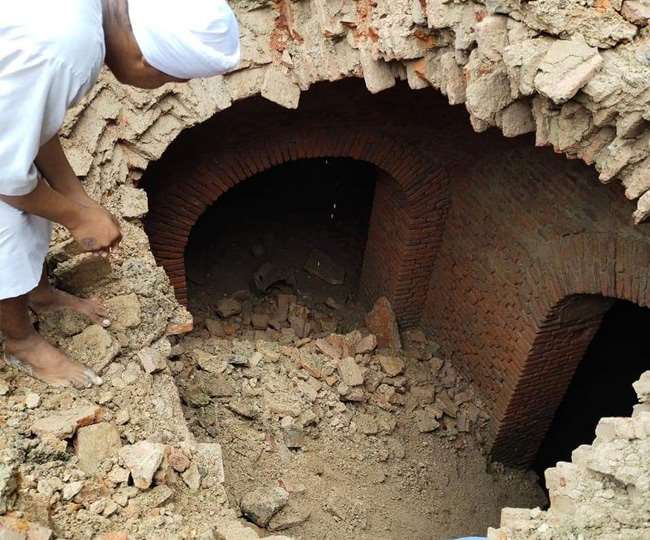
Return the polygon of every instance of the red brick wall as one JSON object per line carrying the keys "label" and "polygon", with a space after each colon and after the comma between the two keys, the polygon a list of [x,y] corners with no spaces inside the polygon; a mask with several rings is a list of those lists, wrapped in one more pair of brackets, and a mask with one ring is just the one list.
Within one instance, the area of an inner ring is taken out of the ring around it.
{"label": "red brick wall", "polygon": [[492,433],[492,453],[495,460],[526,466],[534,457],[575,370],[593,336],[608,305],[603,297],[628,299],[644,306],[650,305],[650,289],[645,288],[650,260],[650,240],[647,226],[635,227],[629,223],[630,207],[616,189],[599,185],[592,171],[581,165],[528,146],[522,142],[486,144],[473,163],[452,173],[452,199],[443,244],[436,260],[423,320],[458,365],[471,375],[481,390],[496,421]]}
{"label": "red brick wall", "polygon": [[567,297],[551,309],[547,317],[541,324],[529,351],[522,372],[517,374],[518,380],[498,428],[492,453],[496,460],[522,465],[532,462],[545,434],[550,426],[554,415],[564,396],[571,379],[600,325],[604,314],[611,305],[611,301],[600,295],[576,295]]}

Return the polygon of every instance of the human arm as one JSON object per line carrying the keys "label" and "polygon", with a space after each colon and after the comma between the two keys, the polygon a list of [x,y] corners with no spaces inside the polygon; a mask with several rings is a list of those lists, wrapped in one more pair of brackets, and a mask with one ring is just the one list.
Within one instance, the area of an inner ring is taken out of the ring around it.
{"label": "human arm", "polygon": [[62,225],[71,230],[77,227],[81,220],[81,215],[83,208],[80,204],[66,197],[54,190],[44,180],[39,179],[34,190],[24,195],[16,196],[10,196],[0,195],[0,200],[13,207],[24,212],[42,217]]}
{"label": "human arm", "polygon": [[77,176],[74,172],[62,148],[59,137],[55,136],[51,140],[41,147],[35,161],[36,165],[53,189],[63,195],[84,206],[97,206],[97,203],[88,196]]}
{"label": "human arm", "polygon": [[28,194],[17,196],[0,195],[0,201],[27,213],[42,217],[60,224],[67,228],[85,251],[105,251],[116,245],[121,239],[121,234],[118,226],[108,212],[98,206],[87,207],[53,189],[43,179],[39,179],[35,189]]}
{"label": "human arm", "polygon": [[[76,240],[88,251],[103,251],[115,245],[121,238],[118,224],[107,211],[100,208],[87,197],[66,158],[56,135],[63,123],[67,108],[79,99],[87,89],[94,67],[85,57],[99,59],[100,51],[82,51],[63,47],[60,51],[53,42],[53,49],[24,47],[21,39],[13,43],[10,32],[7,51],[15,51],[10,54],[11,69],[0,70],[0,118],[2,122],[0,143],[0,200],[22,211],[54,221],[68,228]],[[48,179],[43,181],[37,169],[36,162]]]}
{"label": "human arm", "polygon": [[[107,217],[112,221],[115,227],[109,227],[117,230],[111,231],[119,236],[119,225],[114,217],[88,196],[64,153],[58,134],[40,148],[35,163],[41,173],[47,178],[47,182],[54,191],[62,195],[71,202],[79,205],[84,208],[90,208],[94,210],[101,210],[101,212],[95,212],[85,213],[90,217],[95,214],[94,219],[98,220],[98,226],[106,228],[107,222]],[[104,250],[108,247],[103,246],[97,249]],[[74,229],[67,227],[74,235]],[[118,243],[119,239],[110,246]]]}

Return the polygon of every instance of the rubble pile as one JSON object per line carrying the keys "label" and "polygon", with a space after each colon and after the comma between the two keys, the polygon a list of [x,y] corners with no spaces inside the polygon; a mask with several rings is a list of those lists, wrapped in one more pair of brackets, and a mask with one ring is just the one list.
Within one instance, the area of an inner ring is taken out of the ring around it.
{"label": "rubble pile", "polygon": [[[456,469],[470,455],[482,462],[480,475],[498,484],[503,496],[522,497],[540,504],[543,499],[533,477],[521,472],[485,473],[486,462],[479,449],[489,417],[471,386],[451,364],[438,356],[438,346],[417,329],[407,330],[400,337],[390,303],[383,297],[366,317],[366,327],[338,334],[344,307],[330,301],[316,306],[289,294],[271,292],[261,298],[242,291],[214,303],[214,318],[207,318],[172,348],[170,362],[190,426],[198,440],[217,440],[223,443],[227,473],[225,483],[231,502],[247,520],[272,532],[285,530],[299,538],[328,537],[376,538],[377,519],[372,514],[386,510],[372,500],[362,501],[360,490],[385,488],[401,491],[404,501],[396,504],[391,514],[399,514],[417,498],[425,505],[434,505],[431,485],[449,480],[442,471],[449,465],[412,453],[410,446],[433,449]],[[341,493],[341,481],[328,480],[329,468],[353,468],[364,477]],[[387,539],[399,537],[394,516],[381,518]],[[412,534],[431,534],[431,521],[422,515],[418,524],[410,524]],[[468,491],[483,480],[464,476]],[[432,533],[454,534],[443,526]]]}
{"label": "rubble pile", "polygon": [[588,538],[595,540],[640,540],[650,537],[650,462],[648,458],[650,447],[650,372],[645,372],[633,386],[639,400],[630,418],[603,418],[599,421],[594,442],[590,445],[582,445],[573,451],[571,462],[560,462],[554,467],[546,470],[545,475],[551,503],[549,510],[514,508],[503,508],[500,529],[489,529],[488,540],[543,540]]}
{"label": "rubble pile", "polygon": [[[118,407],[111,381],[91,397],[91,391],[58,390],[41,387],[38,394],[27,390],[37,384],[4,368],[1,374],[8,389],[0,401],[0,416],[3,422],[3,438],[0,448],[0,517],[0,539],[23,538],[45,540],[53,538],[122,538],[118,533],[131,538],[152,538],[152,531],[159,527],[180,531],[187,529],[186,513],[169,501],[178,501],[188,490],[202,487],[211,500],[215,515],[224,510],[225,496],[222,491],[223,471],[220,446],[216,443],[197,444],[188,439],[182,444],[168,440],[162,423],[157,437],[140,440],[131,429],[131,422],[137,423],[137,409]],[[128,385],[120,389],[126,401],[137,398],[137,387]]]}
{"label": "rubble pile", "polygon": [[[168,366],[172,345],[167,337],[150,338],[157,319],[148,315],[151,304],[146,296],[142,302],[135,294],[118,294],[106,302],[114,323],[107,329],[90,323],[67,311],[40,316],[38,324],[43,335],[100,373],[104,381],[103,385],[83,390],[51,388],[7,366],[0,367],[0,422],[2,426],[0,445],[0,539],[46,540],[56,538],[96,539],[101,540],[167,538],[258,538],[256,531],[241,530],[237,514],[229,509],[223,485],[224,474],[221,446],[215,441],[197,442],[187,428],[174,380]],[[142,291],[156,279],[140,282]]]}
{"label": "rubble pile", "polygon": [[[478,446],[489,417],[467,381],[447,362],[437,356],[437,346],[416,329],[393,335],[396,326],[390,303],[382,298],[366,318],[378,336],[389,335],[398,338],[380,350],[377,337],[365,327],[338,335],[342,307],[334,302],[309,307],[290,294],[253,295],[241,293],[215,302],[213,319],[207,319],[188,337],[159,339],[121,362],[115,359],[119,344],[114,337],[137,316],[130,298],[114,300],[122,310],[110,332],[93,325],[75,328],[72,314],[56,315],[59,326],[71,330],[63,342],[97,368],[106,382],[100,387],[83,390],[49,388],[5,366],[0,372],[0,420],[3,424],[3,439],[0,443],[0,539],[92,538],[99,540],[166,538],[236,540],[285,531],[305,539],[331,528],[330,538],[377,538],[372,499],[364,501],[357,493],[336,493],[327,468],[356,468],[364,474],[363,489],[402,489],[405,501],[396,505],[411,505],[411,497],[420,497],[423,505],[430,504],[428,484],[451,481],[443,469],[470,463],[469,478],[485,475],[483,489],[497,487],[506,501],[532,504],[540,500],[532,478],[522,473],[485,472],[486,462]],[[449,463],[436,462],[417,454],[411,444],[436,452]],[[388,539],[398,533],[392,518],[380,525]],[[191,434],[181,413],[181,401],[173,398],[172,375],[178,386]],[[412,531],[430,530],[430,517],[423,515]],[[494,520],[499,508],[497,500],[479,520]],[[305,480],[315,470],[320,486]],[[53,321],[44,320],[41,327],[47,331]],[[469,480],[460,473],[457,482]]]}
{"label": "rubble pile", "polygon": [[[397,333],[393,341],[358,329],[344,335],[328,332],[337,327],[337,320],[331,309],[312,310],[298,303],[294,295],[279,294],[270,303],[268,296],[253,308],[250,299],[242,303],[231,298],[218,301],[216,310],[223,318],[205,320],[205,332],[195,332],[180,342],[172,351],[171,365],[179,384],[181,397],[185,405],[198,410],[218,402],[217,415],[232,413],[240,417],[259,422],[264,430],[274,429],[274,420],[280,420],[284,439],[298,446],[304,431],[316,426],[325,419],[347,429],[356,412],[361,413],[364,408],[392,413],[406,410],[422,432],[438,431],[448,437],[471,432],[480,439],[489,417],[470,386],[451,364],[436,356],[438,347],[419,330],[406,331],[404,351],[393,316],[386,319],[387,330],[379,327],[385,321],[377,321],[376,312],[391,307],[386,299],[380,299],[367,321],[385,334]],[[218,436],[214,426],[220,422],[198,415],[197,421],[209,435]],[[378,348],[378,342],[394,347]],[[237,310],[223,308],[237,304]]]}

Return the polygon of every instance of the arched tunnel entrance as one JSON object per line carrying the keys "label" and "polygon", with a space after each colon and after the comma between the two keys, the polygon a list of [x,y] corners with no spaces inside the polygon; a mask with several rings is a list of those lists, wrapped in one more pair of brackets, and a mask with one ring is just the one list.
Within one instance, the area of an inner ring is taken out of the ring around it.
{"label": "arched tunnel entrance", "polygon": [[[341,305],[358,298],[376,186],[380,182],[380,192],[392,181],[376,167],[368,163],[347,158],[319,158],[289,162],[258,174],[244,181],[219,198],[198,220],[191,234],[185,253],[189,307],[195,315],[208,318],[215,300],[252,287],[259,293],[267,292],[275,285],[292,285],[301,297],[308,298],[315,304],[328,302]],[[267,280],[254,279],[256,272]]]}
{"label": "arched tunnel entrance", "polygon": [[[169,275],[178,300],[185,305],[188,301],[185,251],[192,228],[208,207],[241,182],[275,167],[298,160],[347,158],[372,164],[379,172],[374,198],[359,289],[361,298],[369,305],[383,295],[390,300],[400,323],[405,327],[416,324],[422,313],[437,248],[441,240],[448,203],[448,167],[459,159],[453,144],[456,138],[471,137],[471,130],[461,120],[463,111],[453,111],[437,96],[417,98],[415,103],[400,100],[411,93],[405,88],[370,98],[364,88],[348,80],[334,85],[318,85],[304,99],[299,111],[287,111],[258,97],[236,105],[193,129],[170,146],[163,159],[151,165],[142,184],[149,193],[151,210],[146,225],[154,253]],[[424,150],[431,138],[430,127],[420,113],[425,109],[444,122],[458,116],[459,133],[453,132],[438,145],[438,155]]]}
{"label": "arched tunnel entrance", "polygon": [[[311,486],[302,498],[313,510],[308,524],[296,528],[306,538],[341,536],[350,519],[362,519],[367,529],[354,532],[359,539],[406,534],[416,538],[456,536],[483,532],[488,524],[497,524],[500,507],[539,505],[544,501],[538,486],[526,471],[489,474],[477,440],[484,440],[488,413],[466,377],[449,362],[436,343],[417,328],[423,311],[449,204],[449,171],[464,164],[462,147],[476,140],[462,110],[452,109],[435,94],[417,94],[403,88],[370,97],[362,85],[346,82],[316,87],[304,96],[299,111],[286,111],[256,98],[237,105],[182,135],[147,172],[142,184],[149,194],[150,210],[146,225],[154,254],[169,276],[177,296],[195,314],[196,330],[177,345],[182,352],[173,367],[190,428],[199,440],[218,440],[223,446],[229,493],[237,500],[273,475],[286,487],[297,482]],[[365,311],[380,296],[388,297],[401,326],[403,350],[379,350],[366,339]],[[332,285],[304,270],[314,249],[326,254],[345,277],[343,285]],[[278,285],[259,295],[250,284],[258,269],[266,263],[296,270],[289,279],[280,272]],[[316,324],[309,335],[298,334],[285,312],[275,325],[282,297]],[[223,296],[237,301],[231,316],[214,308]],[[391,512],[379,511],[378,500],[390,500]],[[350,308],[349,297],[362,301],[364,309]],[[444,407],[452,416],[440,416],[437,407]],[[229,360],[222,368],[214,364],[223,357]],[[259,352],[256,366],[245,364]],[[444,503],[435,502],[445,492]]]}
{"label": "arched tunnel entrance", "polygon": [[[640,307],[630,301],[599,299],[598,303],[603,307],[611,306],[606,312],[579,364],[535,458],[534,468],[543,480],[543,471],[561,461],[571,461],[571,452],[581,444],[591,444],[599,419],[606,417],[627,417],[632,415],[633,408],[637,403],[637,398],[632,386],[650,366],[650,346],[642,337],[650,325],[650,309]],[[567,356],[568,363],[574,360]]]}

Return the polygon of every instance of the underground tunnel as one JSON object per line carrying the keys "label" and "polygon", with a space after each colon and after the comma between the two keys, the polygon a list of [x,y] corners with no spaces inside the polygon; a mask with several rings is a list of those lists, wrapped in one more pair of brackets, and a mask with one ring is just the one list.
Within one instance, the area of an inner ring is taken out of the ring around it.
{"label": "underground tunnel", "polygon": [[615,301],[603,299],[601,305],[608,307],[600,324],[578,365],[570,384],[539,450],[534,463],[534,469],[543,480],[543,471],[561,461],[571,461],[571,452],[579,446],[592,443],[599,419],[606,417],[627,417],[632,415],[633,408],[637,403],[637,397],[631,385],[650,367],[650,347],[641,337],[650,324],[650,309],[641,307],[629,301]]}
{"label": "underground tunnel", "polygon": [[[259,295],[276,286],[289,290],[293,286],[300,296],[311,298],[314,303],[325,303],[329,297],[342,306],[353,298],[357,300],[376,182],[380,173],[373,165],[350,159],[322,159],[293,161],[271,169],[246,180],[225,194],[199,218],[191,234],[185,254],[188,282],[189,309],[197,315],[207,317],[215,299],[251,288]],[[261,268],[262,272],[271,276],[272,282],[254,284],[254,274]]]}
{"label": "underground tunnel", "polygon": [[[466,410],[489,459],[524,470],[540,471],[568,457],[576,444],[589,443],[598,419],[607,414],[629,414],[630,386],[645,365],[641,355],[628,350],[631,359],[614,384],[607,353],[622,336],[620,321],[644,320],[645,308],[630,311],[631,302],[648,305],[641,279],[650,258],[645,229],[629,226],[629,209],[615,186],[602,186],[594,195],[592,170],[543,150],[533,149],[529,136],[506,140],[491,131],[478,135],[468,129],[466,115],[431,94],[415,93],[402,86],[372,97],[356,82],[317,84],[303,99],[298,111],[287,111],[254,97],[181,135],[142,178],[152,206],[145,225],[154,254],[169,276],[178,300],[193,312],[197,336],[291,342],[292,337],[308,349],[333,330],[345,332],[364,326],[364,315],[378,298],[387,297],[403,332],[424,330],[425,340],[417,344],[405,338],[406,352],[424,360],[416,371],[405,373],[409,391],[424,392],[427,373],[440,357],[452,360],[439,371],[449,382],[419,403],[398,430],[406,441],[423,425],[418,411],[449,407],[435,427],[450,436],[468,428]],[[179,369],[177,378],[188,419],[196,436],[220,440],[236,479],[229,486],[234,498],[254,487],[242,444],[240,418],[256,418],[258,413],[245,407],[219,406],[231,390],[207,381],[205,372]],[[310,330],[303,335],[275,321],[281,298],[289,296],[310,320]],[[500,509],[512,497],[547,506],[538,486],[519,479],[495,499]],[[446,400],[463,399],[465,385],[471,383],[488,420],[482,425],[461,400],[451,405]],[[608,406],[581,393],[587,388],[602,387],[607,380],[616,398]],[[457,501],[445,530],[456,531],[458,517],[473,514],[472,500]],[[296,360],[309,377],[324,375],[296,351]],[[235,298],[237,313],[226,315],[216,306],[221,298]],[[468,464],[465,479],[481,493],[481,475]],[[364,403],[372,393],[363,385],[357,402],[342,388],[344,403]],[[324,262],[327,272],[305,270],[314,253]],[[339,468],[348,467],[340,455],[322,442]],[[428,498],[438,488],[435,474],[426,480]],[[271,279],[255,282],[265,264]],[[266,470],[279,474],[279,463],[266,462]],[[381,391],[394,392],[391,382],[378,385]],[[437,449],[428,456],[431,463],[441,459]],[[332,284],[332,275],[345,276],[342,284]],[[285,434],[295,424],[286,416]]]}

